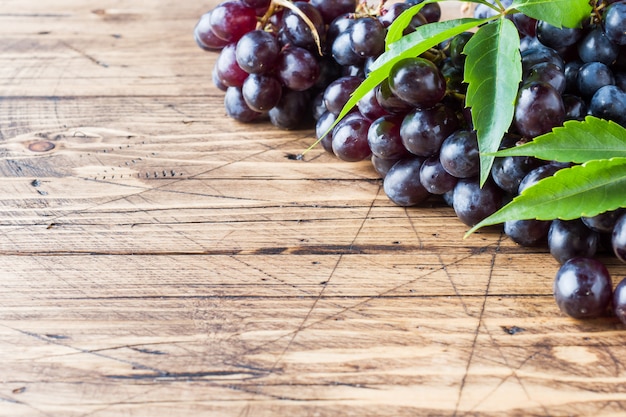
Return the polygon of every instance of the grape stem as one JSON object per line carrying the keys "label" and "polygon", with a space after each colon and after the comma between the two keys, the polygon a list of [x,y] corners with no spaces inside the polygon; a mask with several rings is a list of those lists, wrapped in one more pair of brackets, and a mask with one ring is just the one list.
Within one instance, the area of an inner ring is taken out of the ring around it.
{"label": "grape stem", "polygon": [[270,9],[275,8],[277,6],[283,7],[289,9],[300,17],[310,29],[312,33],[314,39],[320,56],[323,56],[322,46],[320,36],[313,23],[304,12],[303,12],[296,6],[291,2],[287,0],[272,0],[270,4]]}
{"label": "grape stem", "polygon": [[257,29],[264,30],[271,17],[275,14],[276,10],[276,4],[272,1],[269,6],[268,9],[264,15],[260,18],[259,17],[259,21],[257,25]]}

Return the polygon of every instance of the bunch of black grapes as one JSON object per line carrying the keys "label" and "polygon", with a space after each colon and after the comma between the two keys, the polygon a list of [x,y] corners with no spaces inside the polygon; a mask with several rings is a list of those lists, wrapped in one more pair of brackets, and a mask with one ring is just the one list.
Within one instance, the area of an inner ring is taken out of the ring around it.
{"label": "bunch of black grapes", "polygon": [[[421,1],[408,0],[371,10],[354,0],[323,0],[297,1],[292,4],[308,17],[309,23],[291,9],[276,6],[269,0],[232,0],[223,2],[201,17],[195,28],[195,40],[202,49],[220,51],[213,72],[214,85],[225,91],[226,114],[242,123],[267,119],[278,128],[291,129],[314,126],[323,148],[345,162],[369,160],[383,180],[383,188],[390,201],[400,206],[418,206],[437,195],[453,208],[460,221],[472,227],[528,187],[570,165],[524,157],[495,158],[489,180],[481,186],[478,178],[480,166],[477,138],[471,122],[471,109],[465,108],[464,47],[473,33],[462,33],[417,57],[403,59],[393,66],[388,78],[363,97],[355,108],[329,131],[353,91],[363,82],[372,63],[384,52],[387,27],[405,10]],[[589,114],[626,126],[626,1],[601,0],[595,3],[593,13],[580,29],[558,28],[518,13],[510,16],[520,35],[523,76],[518,91],[512,124],[502,141],[501,148],[513,147],[548,132],[568,120],[582,120]],[[504,222],[504,233],[521,246],[546,245],[561,265],[553,287],[557,303],[563,312],[576,318],[595,317],[610,309],[626,324],[626,279],[613,288],[606,267],[597,260],[596,254],[613,254],[626,263],[626,210],[620,209],[593,217],[566,221],[521,220]],[[437,3],[428,4],[414,17],[404,33],[441,18],[441,9]],[[481,4],[473,11],[476,17],[486,17],[493,10]]]}

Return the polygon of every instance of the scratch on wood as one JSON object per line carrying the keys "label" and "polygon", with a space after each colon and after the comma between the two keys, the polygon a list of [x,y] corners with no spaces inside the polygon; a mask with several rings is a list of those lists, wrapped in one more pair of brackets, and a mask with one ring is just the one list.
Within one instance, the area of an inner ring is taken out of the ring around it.
{"label": "scratch on wood", "polygon": [[92,350],[75,347],[66,343],[62,343],[56,339],[47,337],[44,335],[0,324],[2,326],[11,330],[47,343],[64,347],[73,350],[77,352],[100,357],[106,359],[121,363],[129,364],[134,369],[139,369],[152,371],[156,374],[163,375],[167,375],[168,372],[152,367],[135,362],[106,355]]}
{"label": "scratch on wood", "polygon": [[486,287],[484,293],[483,301],[474,334],[470,351],[463,376],[460,383],[459,390],[453,414],[453,417],[458,416],[460,405],[470,368],[475,352],[481,326],[483,326],[483,318],[487,301],[496,258],[499,251],[499,248],[503,238],[502,234],[501,234],[493,251]]}
{"label": "scratch on wood", "polygon": [[96,64],[105,68],[108,68],[109,66],[108,64],[104,62],[97,59],[83,51],[71,45],[67,42],[66,41],[62,41],[61,43],[70,49],[91,61],[92,62]]}

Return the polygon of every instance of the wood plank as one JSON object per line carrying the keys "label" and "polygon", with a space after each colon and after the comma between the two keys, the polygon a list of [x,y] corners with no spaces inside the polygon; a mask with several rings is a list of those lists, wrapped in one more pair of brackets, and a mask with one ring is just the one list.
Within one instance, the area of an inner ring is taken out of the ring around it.
{"label": "wood plank", "polygon": [[[210,70],[216,55],[199,51],[190,34],[196,19],[217,1],[188,4],[167,0],[123,4],[115,0],[35,2],[4,0],[0,14],[0,296],[0,416],[152,416],[156,415],[267,416],[551,415],[622,416],[626,405],[626,331],[614,317],[579,322],[560,315],[551,296],[552,281],[558,265],[543,248],[526,249],[513,244],[494,227],[463,241],[465,229],[442,200],[434,198],[422,207],[406,209],[394,206],[383,193],[380,180],[367,162],[348,165],[315,148],[302,160],[292,159],[315,140],[313,131],[280,131],[265,123],[242,125],[225,118],[221,92],[211,85]],[[603,257],[616,279],[626,275],[625,265]],[[457,5],[449,5],[446,13],[458,12]]]}

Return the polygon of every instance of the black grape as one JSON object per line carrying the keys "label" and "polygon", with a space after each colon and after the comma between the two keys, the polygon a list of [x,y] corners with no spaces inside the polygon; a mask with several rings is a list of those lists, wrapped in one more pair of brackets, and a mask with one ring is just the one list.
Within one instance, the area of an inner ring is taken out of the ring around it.
{"label": "black grape", "polygon": [[414,157],[400,160],[391,167],[387,173],[383,181],[383,188],[388,198],[397,205],[402,206],[411,206],[419,204],[426,200],[430,194],[422,184],[419,179],[419,173],[424,159],[420,157]]}
{"label": "black grape", "polygon": [[556,275],[553,288],[554,296],[556,302],[561,311],[571,317],[579,319],[599,317],[606,313],[612,298],[612,281],[609,273],[605,266],[597,260],[589,258],[574,258],[564,263],[559,269]]}

